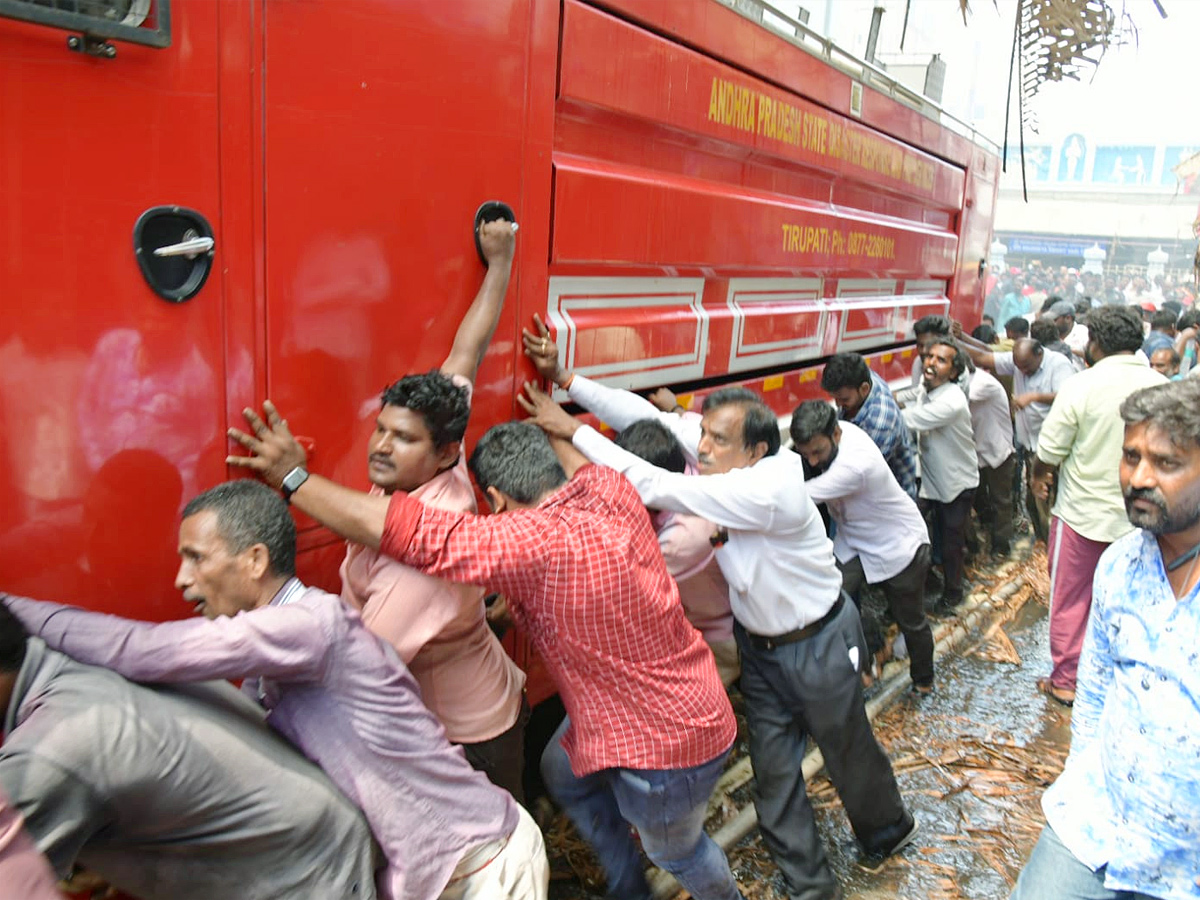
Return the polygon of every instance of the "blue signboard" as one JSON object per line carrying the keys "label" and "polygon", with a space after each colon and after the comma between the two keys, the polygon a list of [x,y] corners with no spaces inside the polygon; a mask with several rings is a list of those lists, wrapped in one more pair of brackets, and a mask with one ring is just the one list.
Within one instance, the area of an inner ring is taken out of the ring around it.
{"label": "blue signboard", "polygon": [[[1008,248],[1010,254],[1030,254],[1083,257],[1083,251],[1093,246],[1093,241],[1068,238],[1060,238],[1032,235],[1005,236],[1000,236]],[[1107,250],[1106,244],[1101,241],[1100,246]]]}

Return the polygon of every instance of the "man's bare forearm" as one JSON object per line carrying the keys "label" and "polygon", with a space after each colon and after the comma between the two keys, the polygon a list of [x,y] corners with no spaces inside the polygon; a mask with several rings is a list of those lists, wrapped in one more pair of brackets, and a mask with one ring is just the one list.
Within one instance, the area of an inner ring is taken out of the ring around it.
{"label": "man's bare forearm", "polygon": [[318,475],[311,475],[291,496],[292,505],[347,540],[378,549],[381,542],[390,498],[352,490]]}
{"label": "man's bare forearm", "polygon": [[460,325],[450,352],[441,369],[449,374],[457,374],[474,381],[479,366],[496,328],[509,283],[511,271],[511,258],[489,266],[482,284]]}

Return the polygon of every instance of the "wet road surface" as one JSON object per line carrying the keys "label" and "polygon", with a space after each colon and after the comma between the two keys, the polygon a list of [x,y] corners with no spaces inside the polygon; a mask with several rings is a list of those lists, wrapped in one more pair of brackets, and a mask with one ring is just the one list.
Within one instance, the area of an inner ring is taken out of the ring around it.
{"label": "wet road surface", "polygon": [[[952,654],[939,661],[937,693],[929,697],[907,696],[874,720],[875,731],[893,763],[905,800],[922,825],[915,842],[876,874],[864,873],[853,864],[859,851],[834,790],[822,774],[810,781],[809,789],[832,867],[848,898],[860,900],[1004,900],[1041,830],[1040,795],[1060,770],[1069,742],[1069,711],[1038,693],[1035,682],[1050,669],[1045,605],[1035,590],[1011,620],[997,628],[995,618]],[[552,860],[551,897],[557,900],[591,900],[603,897],[600,871],[584,846],[560,816],[546,837]],[[782,881],[755,831],[729,851],[730,862],[748,900],[787,900]],[[724,798],[709,824],[709,832],[750,800],[748,786],[741,786]]]}

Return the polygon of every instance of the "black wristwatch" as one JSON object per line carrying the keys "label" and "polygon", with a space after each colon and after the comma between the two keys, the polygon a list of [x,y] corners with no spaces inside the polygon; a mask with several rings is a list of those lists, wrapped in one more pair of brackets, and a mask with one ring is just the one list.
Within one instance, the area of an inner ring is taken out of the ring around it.
{"label": "black wristwatch", "polygon": [[291,497],[296,490],[305,483],[309,476],[308,470],[301,466],[297,466],[288,472],[281,484],[281,491],[284,500],[290,504]]}

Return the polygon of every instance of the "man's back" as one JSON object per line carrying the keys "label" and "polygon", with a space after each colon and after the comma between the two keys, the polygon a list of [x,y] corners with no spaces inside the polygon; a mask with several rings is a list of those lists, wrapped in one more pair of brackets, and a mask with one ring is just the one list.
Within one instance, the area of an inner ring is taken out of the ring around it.
{"label": "man's back", "polygon": [[31,638],[6,723],[7,738],[0,752],[0,784],[26,816],[26,826],[61,876],[77,862],[143,900],[211,900],[216,897],[261,898],[374,898],[374,848],[364,819],[323,773],[265,728],[260,712],[227,684],[199,684],[167,689],[136,685],[109,671],[81,665]]}
{"label": "man's back", "polygon": [[664,564],[649,517],[632,486],[619,475],[597,466],[584,466],[568,482],[532,509],[519,509],[489,518],[454,515],[413,502],[392,503],[381,545],[382,552],[399,556],[431,573],[487,586],[505,593],[516,621],[531,639],[554,674],[572,721],[564,743],[579,774],[615,766],[650,769],[700,765],[728,749],[737,728],[709,652],[682,612],[674,582]]}

